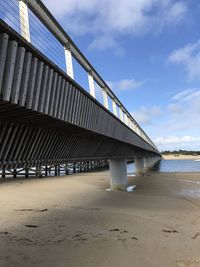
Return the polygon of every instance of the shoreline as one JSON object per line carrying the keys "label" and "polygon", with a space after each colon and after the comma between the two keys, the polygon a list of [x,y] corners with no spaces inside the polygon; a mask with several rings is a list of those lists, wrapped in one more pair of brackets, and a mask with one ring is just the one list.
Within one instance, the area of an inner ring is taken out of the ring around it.
{"label": "shoreline", "polygon": [[5,267],[11,266],[20,267],[62,267],[66,266],[75,267],[119,267],[123,266],[130,267],[153,267],[157,266],[168,267],[178,267],[187,266],[200,267],[199,244],[200,236],[199,232],[200,216],[199,218],[200,196],[196,194],[200,191],[200,178],[199,173],[147,173],[142,177],[128,177],[130,185],[136,185],[136,189],[132,192],[106,191],[109,186],[109,172],[100,172],[82,173],[59,177],[48,177],[44,179],[34,179],[9,182],[0,185],[0,202],[1,206],[0,229],[0,266]]}
{"label": "shoreline", "polygon": [[185,155],[180,154],[176,155],[162,155],[162,159],[167,160],[193,160],[200,161],[200,155],[195,156],[193,155]]}

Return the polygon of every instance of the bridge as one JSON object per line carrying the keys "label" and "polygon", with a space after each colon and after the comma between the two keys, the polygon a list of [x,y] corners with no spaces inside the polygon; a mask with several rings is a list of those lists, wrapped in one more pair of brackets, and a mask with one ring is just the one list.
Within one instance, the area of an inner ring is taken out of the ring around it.
{"label": "bridge", "polygon": [[127,184],[127,173],[126,168],[127,160],[134,160],[139,175],[145,168],[149,168],[160,159],[160,154],[157,148],[105,82],[42,2],[38,0],[8,0],[0,2],[0,168],[4,176],[6,170],[15,172],[20,168],[27,170],[34,167],[40,173],[44,166],[56,166],[70,162],[82,162],[109,161],[110,169],[111,185],[112,189],[125,189]]}

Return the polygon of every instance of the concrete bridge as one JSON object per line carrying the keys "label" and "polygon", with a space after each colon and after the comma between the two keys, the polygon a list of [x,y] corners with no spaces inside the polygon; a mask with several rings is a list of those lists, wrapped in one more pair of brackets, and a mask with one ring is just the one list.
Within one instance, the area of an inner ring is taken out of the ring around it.
{"label": "concrete bridge", "polygon": [[127,173],[126,168],[127,160],[134,160],[136,165],[137,173],[141,173],[145,168],[149,168],[160,159],[160,154],[157,148],[101,77],[77,47],[68,35],[40,0],[9,0],[0,2],[0,170],[15,170],[19,168],[27,169],[32,167],[53,166],[69,162],[103,160],[109,160],[110,168],[111,185],[113,189],[125,189],[127,184]]}

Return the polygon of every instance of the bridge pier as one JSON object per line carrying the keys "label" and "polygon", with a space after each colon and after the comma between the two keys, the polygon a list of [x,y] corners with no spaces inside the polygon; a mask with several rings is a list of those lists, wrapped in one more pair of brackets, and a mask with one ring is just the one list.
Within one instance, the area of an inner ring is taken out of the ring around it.
{"label": "bridge pier", "polygon": [[144,173],[144,158],[142,157],[136,157],[134,160],[135,164],[136,174],[138,176],[142,176]]}
{"label": "bridge pier", "polygon": [[144,160],[144,169],[147,170],[151,169],[153,163],[152,158],[153,157],[145,157]]}
{"label": "bridge pier", "polygon": [[153,167],[160,159],[160,157],[158,156],[154,156],[152,157],[153,156],[144,158],[144,168],[145,170],[149,170],[149,169],[153,168]]}
{"label": "bridge pier", "polygon": [[109,160],[110,181],[111,189],[112,190],[122,190],[126,191],[127,189],[127,181],[128,183],[127,174],[127,160],[125,159],[111,159],[113,160]]}

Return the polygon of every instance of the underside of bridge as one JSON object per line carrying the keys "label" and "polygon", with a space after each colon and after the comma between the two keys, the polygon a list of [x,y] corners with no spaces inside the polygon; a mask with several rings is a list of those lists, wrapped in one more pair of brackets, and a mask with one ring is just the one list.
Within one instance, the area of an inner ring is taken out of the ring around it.
{"label": "underside of bridge", "polygon": [[[74,161],[83,161],[116,158],[134,158],[135,155],[140,155],[141,153],[140,149],[107,137],[105,136],[99,135],[72,125],[67,125],[59,120],[55,120],[48,117],[46,118],[36,113],[29,112],[28,114],[22,110],[5,103],[0,103],[0,156],[1,160],[0,164],[0,168],[14,168],[29,167],[39,165],[54,165]],[[13,118],[17,116],[16,120]]]}

